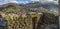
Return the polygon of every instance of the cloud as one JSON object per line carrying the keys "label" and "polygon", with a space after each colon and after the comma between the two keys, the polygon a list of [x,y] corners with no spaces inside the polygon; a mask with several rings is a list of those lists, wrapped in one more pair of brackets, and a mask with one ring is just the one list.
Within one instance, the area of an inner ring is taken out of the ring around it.
{"label": "cloud", "polygon": [[9,3],[29,3],[30,0],[0,0],[0,4]]}
{"label": "cloud", "polygon": [[37,1],[41,2],[42,1],[50,1],[54,2],[52,1],[57,2],[56,0],[55,1],[53,0],[0,0],[0,4],[12,2],[13,3],[29,3],[31,1]]}
{"label": "cloud", "polygon": [[0,0],[0,6],[1,4],[10,3],[19,3],[15,0]]}
{"label": "cloud", "polygon": [[38,0],[30,0],[33,1],[40,1]]}
{"label": "cloud", "polygon": [[8,1],[8,3],[19,3],[16,1]]}
{"label": "cloud", "polygon": [[29,3],[27,0],[26,3]]}
{"label": "cloud", "polygon": [[18,2],[15,0],[6,0],[6,2]]}
{"label": "cloud", "polygon": [[30,0],[33,1],[58,1],[56,0]]}
{"label": "cloud", "polygon": [[31,0],[15,0],[19,3],[21,3],[25,4],[31,2]]}
{"label": "cloud", "polygon": [[54,1],[52,0],[46,0],[49,1]]}

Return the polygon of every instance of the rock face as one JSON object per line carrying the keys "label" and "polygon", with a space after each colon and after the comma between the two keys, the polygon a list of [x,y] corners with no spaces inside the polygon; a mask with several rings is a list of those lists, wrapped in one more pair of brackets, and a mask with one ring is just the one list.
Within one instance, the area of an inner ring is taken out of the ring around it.
{"label": "rock face", "polygon": [[[58,28],[59,19],[58,18],[59,18],[59,15],[56,15],[57,13],[56,13],[48,9],[45,9],[45,8],[39,6],[39,7],[37,6],[36,7],[33,5],[32,6],[26,6],[25,4],[24,6],[18,6],[18,7],[17,6],[12,4],[12,5],[9,5],[1,8],[1,9],[3,8],[3,10],[0,11],[0,14],[4,20],[7,20],[7,27],[8,27],[8,29],[52,29],[53,28],[54,29],[55,27]],[[55,26],[56,25],[56,26]],[[57,26],[57,27],[56,26]]]}
{"label": "rock face", "polygon": [[[29,12],[29,15],[27,15],[27,13],[26,14],[22,14],[22,16],[20,17],[17,16],[17,14],[11,14],[11,16],[9,14],[6,14],[3,16],[3,14],[2,14],[3,19],[6,19],[8,21],[8,25],[7,25],[8,26],[8,29],[35,29],[37,26],[38,25],[38,22],[43,14],[42,13],[36,13],[36,12]],[[5,15],[7,16],[5,17]],[[11,18],[11,17],[13,17]]]}
{"label": "rock face", "polygon": [[[56,28],[58,28],[58,22],[60,22],[58,21],[58,16],[53,15],[48,13],[42,13],[41,12],[39,13],[39,12],[37,13],[37,12],[29,12],[21,15],[19,18],[18,14],[13,14],[13,13],[6,14],[4,15],[4,13],[2,13],[2,14],[0,13],[2,15],[3,19],[4,19],[8,21],[8,25],[7,26],[8,26],[8,29],[39,29],[42,28],[41,25],[43,25],[43,29],[44,27],[46,28],[50,28],[51,27],[52,28],[54,27],[53,25],[56,24],[57,26]],[[50,23],[50,27],[48,27]],[[51,24],[54,24],[51,26]],[[46,24],[46,25],[45,25]],[[46,26],[46,27],[45,27]],[[52,27],[53,26],[53,27]]]}

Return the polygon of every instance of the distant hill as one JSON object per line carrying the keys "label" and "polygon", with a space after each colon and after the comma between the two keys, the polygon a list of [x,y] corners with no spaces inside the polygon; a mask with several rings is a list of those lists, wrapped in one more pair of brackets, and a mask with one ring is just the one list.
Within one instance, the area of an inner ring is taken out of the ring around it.
{"label": "distant hill", "polygon": [[0,5],[0,11],[6,12],[10,12],[19,11],[20,9],[18,4],[14,3],[6,3],[8,4]]}
{"label": "distant hill", "polygon": [[[19,11],[23,12],[25,11],[26,12],[48,12],[52,14],[59,13],[56,11],[55,13],[53,9],[52,11],[52,8],[57,10],[58,9],[58,5],[56,5],[52,3],[44,3],[44,4],[40,2],[35,2],[33,3],[21,4],[13,3],[9,3],[2,5],[0,5],[0,10],[7,12],[9,11],[14,12],[19,12]],[[16,10],[20,10],[18,11]],[[11,8],[10,9],[10,7],[11,7]],[[13,9],[13,7],[14,7],[14,8]],[[16,8],[16,9],[15,10],[15,8]]]}
{"label": "distant hill", "polygon": [[58,9],[58,5],[52,2],[35,2],[33,3],[29,3],[26,5],[36,5],[37,7],[41,7],[40,6],[44,8],[50,9],[55,11],[59,11],[56,9]]}
{"label": "distant hill", "polygon": [[0,7],[4,7],[10,5],[16,5],[17,7],[17,5],[21,6],[30,7],[41,7],[49,9],[53,10],[51,9],[55,9],[54,10],[58,9],[58,5],[52,2],[35,2],[33,3],[32,1],[31,3],[23,4],[11,3],[4,4],[0,6]]}

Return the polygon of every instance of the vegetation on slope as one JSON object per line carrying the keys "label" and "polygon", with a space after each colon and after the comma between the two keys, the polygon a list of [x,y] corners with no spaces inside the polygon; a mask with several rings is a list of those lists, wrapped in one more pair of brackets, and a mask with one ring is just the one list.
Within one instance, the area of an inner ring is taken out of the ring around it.
{"label": "vegetation on slope", "polygon": [[[21,7],[23,6],[19,7],[14,5],[9,5],[5,7],[3,7],[3,9],[4,10],[0,11],[0,15],[2,15],[3,19],[7,20],[8,22],[8,26],[7,24],[8,28],[9,29],[36,29],[34,28],[39,29],[41,28],[39,27],[43,24],[58,24],[58,15],[55,16],[55,14],[51,13],[52,12],[48,9],[43,8],[41,7],[35,8],[35,6],[34,5],[27,7],[28,6]],[[34,8],[33,9],[33,7],[34,7]],[[32,8],[32,9],[31,10],[31,8]]]}

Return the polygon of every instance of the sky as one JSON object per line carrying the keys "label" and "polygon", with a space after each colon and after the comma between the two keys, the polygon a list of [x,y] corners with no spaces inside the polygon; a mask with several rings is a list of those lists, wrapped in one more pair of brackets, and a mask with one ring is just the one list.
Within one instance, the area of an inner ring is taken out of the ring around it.
{"label": "sky", "polygon": [[28,3],[32,1],[34,2],[37,1],[47,1],[58,2],[55,0],[0,0],[0,4],[8,3],[12,2],[10,3]]}

